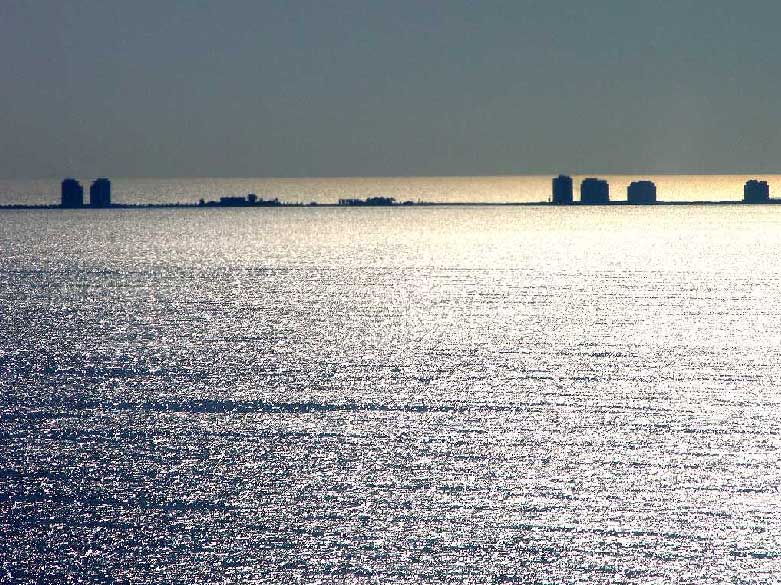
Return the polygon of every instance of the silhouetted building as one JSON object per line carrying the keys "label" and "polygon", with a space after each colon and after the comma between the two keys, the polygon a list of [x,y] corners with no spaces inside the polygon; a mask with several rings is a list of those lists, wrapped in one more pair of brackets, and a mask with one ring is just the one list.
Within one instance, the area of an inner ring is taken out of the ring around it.
{"label": "silhouetted building", "polygon": [[604,204],[609,203],[609,183],[605,180],[594,178],[585,178],[581,184],[581,203],[586,204]]}
{"label": "silhouetted building", "polygon": [[226,196],[222,197],[217,201],[207,201],[200,199],[198,203],[199,206],[216,207],[256,207],[279,206],[283,204],[276,198],[267,200],[258,198],[255,194],[248,194],[246,198],[238,196]]}
{"label": "silhouetted building", "polygon": [[108,178],[99,178],[94,181],[90,187],[90,206],[94,208],[105,208],[111,206],[111,184]]}
{"label": "silhouetted building", "polygon": [[369,197],[366,201],[366,205],[379,206],[390,206],[395,204],[395,198],[389,197]]}
{"label": "silhouetted building", "polygon": [[627,201],[631,204],[651,204],[656,203],[657,199],[656,186],[652,181],[643,180],[633,182],[628,186],[627,193]]}
{"label": "silhouetted building", "polygon": [[746,182],[744,188],[744,197],[743,201],[746,203],[760,203],[769,202],[770,196],[769,186],[767,182],[752,179]]}
{"label": "silhouetted building", "polygon": [[84,193],[83,188],[79,182],[72,178],[67,178],[62,181],[61,188],[61,207],[66,208],[79,208],[83,206]]}
{"label": "silhouetted building", "polygon": [[563,175],[560,175],[552,179],[552,203],[558,205],[569,204],[573,204],[573,181],[571,177]]}
{"label": "silhouetted building", "polygon": [[347,199],[343,198],[338,200],[338,204],[341,206],[391,206],[396,204],[395,198],[389,197],[370,197],[365,200],[361,199]]}
{"label": "silhouetted building", "polygon": [[219,204],[221,206],[245,206],[248,204],[247,200],[243,197],[229,196],[224,197],[220,197]]}

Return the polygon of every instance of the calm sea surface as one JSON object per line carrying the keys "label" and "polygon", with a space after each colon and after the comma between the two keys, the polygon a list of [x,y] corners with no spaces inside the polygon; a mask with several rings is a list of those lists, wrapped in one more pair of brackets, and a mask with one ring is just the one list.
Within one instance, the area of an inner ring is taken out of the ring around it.
{"label": "calm sea surface", "polygon": [[781,206],[638,208],[331,208],[0,211],[0,581],[74,582],[91,581],[211,583],[267,582],[765,583],[781,575],[781,261]]}

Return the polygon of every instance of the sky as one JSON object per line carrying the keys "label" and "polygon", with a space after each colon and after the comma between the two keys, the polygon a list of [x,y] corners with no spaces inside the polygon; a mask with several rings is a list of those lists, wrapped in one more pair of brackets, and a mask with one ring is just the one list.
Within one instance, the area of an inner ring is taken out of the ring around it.
{"label": "sky", "polygon": [[376,1],[154,1],[2,0],[0,14],[0,178],[59,177],[63,176],[192,177],[418,176],[577,173],[773,173],[781,170],[781,2],[720,0],[620,1]]}

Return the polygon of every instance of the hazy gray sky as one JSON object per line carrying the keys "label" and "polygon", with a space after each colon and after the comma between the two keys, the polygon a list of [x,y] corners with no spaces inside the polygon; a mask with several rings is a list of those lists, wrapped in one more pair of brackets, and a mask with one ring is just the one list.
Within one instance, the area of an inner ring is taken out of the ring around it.
{"label": "hazy gray sky", "polygon": [[2,0],[0,14],[0,176],[8,178],[62,176],[299,176],[500,174],[574,172],[769,172],[781,169],[781,2],[720,0],[645,2],[626,1],[354,1],[221,2]]}

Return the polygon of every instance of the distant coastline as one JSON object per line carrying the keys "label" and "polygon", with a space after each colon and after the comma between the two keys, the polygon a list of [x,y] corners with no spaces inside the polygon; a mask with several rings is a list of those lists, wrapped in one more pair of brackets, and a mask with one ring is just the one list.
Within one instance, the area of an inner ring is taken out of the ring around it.
{"label": "distant coastline", "polygon": [[[412,207],[552,207],[556,208],[567,207],[584,208],[597,207],[631,207],[708,206],[739,206],[774,205],[781,204],[781,198],[758,203],[747,203],[741,200],[697,201],[658,201],[652,204],[644,203],[635,203],[621,200],[595,204],[577,202],[564,206],[547,201],[523,202],[429,202],[423,201],[405,204],[397,203],[390,205],[373,207],[391,207],[395,208]],[[278,205],[272,206],[211,206],[194,203],[147,203],[129,204],[115,203],[103,208],[93,208],[86,206],[76,209],[87,211],[93,211],[98,209],[109,210],[168,209],[231,209],[266,208],[270,207],[279,208],[340,208],[345,209],[350,207],[336,203],[318,203],[282,202]],[[0,210],[73,210],[56,204],[0,204]]]}
{"label": "distant coastline", "polygon": [[[243,196],[235,195],[237,184],[231,189],[220,188],[207,182],[190,184],[192,191],[180,191],[178,200],[154,200],[155,189],[145,195],[136,189],[130,191],[131,202],[116,203],[111,200],[112,181],[107,178],[95,179],[89,187],[89,200],[86,189],[77,179],[69,178],[62,181],[60,203],[18,202],[0,203],[0,210],[107,209],[174,209],[207,208],[294,207],[392,207],[408,206],[425,207],[470,207],[619,206],[655,205],[670,206],[701,206],[781,203],[781,199],[771,198],[769,181],[743,176],[741,183],[732,182],[727,190],[716,181],[711,192],[703,193],[702,184],[690,181],[692,187],[667,183],[661,178],[661,192],[672,196],[666,200],[657,200],[657,184],[653,181],[635,177],[601,178],[581,176],[578,199],[574,178],[565,174],[550,179],[547,199],[542,199],[546,190],[543,177],[533,177],[524,185],[525,195],[518,199],[518,189],[505,182],[484,190],[480,182],[469,188],[476,197],[472,199],[462,186],[456,183],[453,192],[439,188],[440,192],[429,193],[426,188],[411,185],[407,190],[405,183],[389,184],[384,194],[381,185],[347,184],[336,189],[322,185],[324,191],[312,192],[311,185],[304,185],[301,192],[285,187],[277,191],[262,185],[261,190],[273,197],[265,199],[252,193]],[[612,199],[611,184],[614,180],[620,184],[627,179],[626,198]],[[201,191],[223,191],[215,200],[198,199],[190,194]],[[122,192],[127,199],[128,194],[124,183]],[[743,199],[736,198],[742,187]],[[774,176],[775,185],[781,176]]]}

